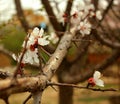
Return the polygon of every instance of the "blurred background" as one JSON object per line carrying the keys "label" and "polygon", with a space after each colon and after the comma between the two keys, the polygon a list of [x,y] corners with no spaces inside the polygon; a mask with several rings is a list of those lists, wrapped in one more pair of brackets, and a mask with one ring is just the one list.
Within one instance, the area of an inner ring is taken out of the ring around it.
{"label": "blurred background", "polygon": [[[35,27],[40,27],[38,28],[44,27],[46,33],[50,35],[50,32],[55,32],[53,24],[49,21],[49,17],[46,12],[45,9],[45,5],[40,1],[44,1],[42,0],[0,0],[0,71],[1,71],[13,73],[16,67],[16,62],[12,59],[11,55],[12,53],[19,54],[21,50],[22,47],[21,47],[25,37],[29,31]],[[58,71],[54,77],[53,76],[52,81],[54,81],[63,82],[61,77],[62,77],[67,74],[65,73],[70,73],[71,78],[77,75],[81,76],[86,72],[92,69],[94,69],[94,66],[99,65],[105,61],[110,56],[117,50],[119,50],[119,48],[117,49],[110,47],[103,43],[102,43],[93,36],[92,35],[89,39],[92,41],[90,43],[86,42],[86,40],[80,42],[80,47],[84,47],[82,49],[85,50],[80,58],[80,60],[75,62],[74,61],[78,55],[79,48],[77,48],[73,43],[66,57],[67,63],[62,64],[66,66],[61,66],[63,70],[64,68],[64,74],[62,69],[62,71]],[[43,104],[67,104],[65,103],[61,103],[59,99],[61,99],[65,100],[65,96],[72,96],[69,98],[67,99],[71,101],[72,102],[68,104],[120,104],[120,92],[97,92],[86,90],[81,89],[61,88],[56,87],[57,91],[58,92],[54,91],[51,87],[48,87],[45,91],[42,98],[43,100]],[[105,82],[105,88],[120,88],[120,59],[119,55],[117,57],[113,58],[113,62],[108,65],[104,69],[102,72],[103,75],[102,78]],[[105,20],[104,20],[102,25],[105,27],[106,31],[111,34],[107,37],[107,38],[114,43],[116,41],[120,43],[120,23],[119,19],[117,19],[112,10],[111,10]],[[49,2],[59,22],[61,23],[61,17],[60,17],[66,8],[67,7],[67,3],[71,2],[72,0],[45,0]],[[9,97],[10,104],[22,104],[22,103],[29,94],[28,92],[26,93],[14,94]],[[24,73],[27,75],[35,75],[38,73],[38,69],[35,66],[33,69],[33,66],[29,66],[24,69]],[[114,12],[120,17],[120,11],[119,4],[117,7],[113,8]],[[84,81],[80,80],[78,84],[82,86],[86,86],[87,84],[87,80]],[[73,0],[74,1],[73,5],[73,9],[76,4],[82,2],[82,0]],[[56,46],[56,45],[52,44],[50,47],[54,50]],[[27,104],[32,104],[32,97],[28,102]],[[0,104],[5,104],[3,100],[1,98],[0,100]],[[46,60],[48,60],[48,56],[45,53],[44,57],[47,57]],[[21,9],[23,13],[21,17],[20,18],[21,13]],[[106,20],[110,20],[109,21],[109,23],[106,23]],[[71,64],[76,63],[75,67]],[[19,5],[18,1],[20,1],[20,5]],[[115,36],[117,36],[118,40],[117,40]],[[88,45],[84,46],[85,44],[90,44]],[[71,70],[70,67],[74,67]],[[69,76],[68,78],[68,84],[69,82]],[[63,97],[60,97],[62,93]],[[70,69],[69,71],[66,69]],[[108,0],[109,3],[110,0]],[[118,35],[113,35],[116,34]],[[51,53],[53,52],[52,50]],[[60,73],[62,74],[57,74]]]}

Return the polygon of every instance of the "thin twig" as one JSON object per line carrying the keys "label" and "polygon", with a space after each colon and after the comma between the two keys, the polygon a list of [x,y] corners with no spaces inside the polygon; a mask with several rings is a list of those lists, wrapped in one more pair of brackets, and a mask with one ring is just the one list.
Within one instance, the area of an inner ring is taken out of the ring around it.
{"label": "thin twig", "polygon": [[26,104],[28,100],[32,97],[32,94],[30,94],[25,100],[23,103],[24,104]]}
{"label": "thin twig", "polygon": [[113,1],[115,0],[111,0],[109,3],[109,4],[103,14],[103,16],[101,20],[100,19],[100,24],[102,22],[109,11],[113,4]]}
{"label": "thin twig", "polygon": [[47,55],[51,57],[52,55],[43,48],[41,46],[41,50],[47,54]]}
{"label": "thin twig", "polygon": [[42,61],[41,52],[41,48],[42,47],[38,46],[38,53],[39,65],[39,72],[42,74],[43,73],[42,68]]}
{"label": "thin twig", "polygon": [[120,17],[112,7],[111,9],[113,13],[116,17],[117,18],[120,20]]}
{"label": "thin twig", "polygon": [[26,39],[25,40],[25,44],[23,49],[22,54],[19,61],[16,69],[14,73],[13,78],[15,78],[16,77],[19,70],[21,70],[21,67],[20,69],[22,61],[25,53],[27,49],[26,50],[28,40],[30,35],[27,35]]}
{"label": "thin twig", "polygon": [[108,89],[103,88],[105,89],[98,88],[88,87],[88,88],[85,86],[81,86],[73,84],[61,83],[56,83],[48,82],[47,84],[49,85],[58,86],[71,87],[72,87],[80,89],[86,89],[94,91],[103,91],[101,92],[110,91],[120,91],[120,89],[106,88]]}

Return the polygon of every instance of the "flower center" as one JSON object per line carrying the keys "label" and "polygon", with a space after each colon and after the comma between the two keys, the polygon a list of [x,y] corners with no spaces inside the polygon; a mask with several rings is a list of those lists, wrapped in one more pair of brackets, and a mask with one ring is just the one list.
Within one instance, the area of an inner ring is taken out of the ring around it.
{"label": "flower center", "polygon": [[88,79],[88,83],[92,86],[96,86],[95,85],[94,77],[93,79],[92,77]]}

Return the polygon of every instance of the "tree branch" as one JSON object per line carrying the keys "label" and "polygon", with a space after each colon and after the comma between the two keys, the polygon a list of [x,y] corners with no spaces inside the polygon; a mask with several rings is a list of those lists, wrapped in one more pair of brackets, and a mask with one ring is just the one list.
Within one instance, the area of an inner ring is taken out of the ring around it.
{"label": "tree branch", "polygon": [[28,100],[32,97],[32,94],[30,94],[25,100],[23,103],[24,104],[26,104]]}
{"label": "tree branch", "polygon": [[104,12],[101,20],[100,21],[101,23],[109,11],[113,4],[113,1],[115,0],[111,0],[109,3],[109,4]]}
{"label": "tree branch", "polygon": [[74,77],[69,75],[68,73],[64,73],[63,81],[67,83],[77,83],[82,82],[86,80],[93,75],[94,71],[96,70],[103,71],[104,70],[116,60],[120,57],[120,50],[119,49],[115,51],[114,51],[111,56],[109,56],[106,60],[99,64],[95,66],[95,67],[83,72],[84,73],[79,74],[75,76]]}
{"label": "tree branch", "polygon": [[42,91],[38,91],[36,93],[35,91],[32,95],[33,97],[34,104],[41,104]]}
{"label": "tree branch", "polygon": [[120,43],[118,42],[113,41],[115,42],[113,42],[110,40],[104,37],[104,35],[100,35],[97,31],[98,30],[93,30],[92,32],[96,39],[100,41],[101,43],[106,45],[112,48],[115,48],[120,49]]}
{"label": "tree branch", "polygon": [[57,69],[66,55],[67,53],[67,51],[71,44],[72,40],[75,35],[76,29],[76,27],[73,28],[72,27],[70,33],[66,32],[64,36],[62,38],[56,50],[49,60],[46,64],[44,68],[43,69],[44,75],[40,75],[36,77],[26,77],[17,79],[16,77],[16,81],[13,83],[12,84],[13,79],[0,80],[0,96],[2,99],[3,95],[9,95],[11,94],[20,92],[33,91],[36,89],[39,89],[39,91],[43,91],[44,87],[45,89],[46,83],[49,79],[50,80],[55,73]]}
{"label": "tree branch", "polygon": [[49,81],[54,74],[59,66],[66,55],[69,48],[71,44],[72,40],[75,35],[76,31],[76,27],[75,27],[71,28],[71,29],[69,33],[67,32],[65,33],[60,42],[56,50],[52,56],[49,60],[46,65],[43,69],[44,74],[48,77],[48,79]]}
{"label": "tree branch", "polygon": [[[68,0],[65,12],[65,14],[66,12],[69,17],[70,15],[70,13],[72,8],[73,2],[75,0]],[[67,24],[66,22],[64,27],[65,29],[66,31]]]}
{"label": "tree branch", "polygon": [[28,32],[29,26],[25,18],[21,5],[20,0],[14,0],[17,12],[18,19],[20,20],[21,24],[23,27],[26,33]]}
{"label": "tree branch", "polygon": [[101,92],[110,91],[120,91],[120,89],[115,89],[111,88],[107,89],[96,88],[90,87],[87,88],[86,86],[81,86],[73,84],[61,83],[55,83],[49,82],[48,85],[57,86],[70,87],[72,87],[80,89],[85,89],[95,91],[101,91],[99,92],[103,91]]}
{"label": "tree branch", "polygon": [[[43,5],[44,5],[45,8],[48,15],[50,21],[55,31],[62,31],[62,27],[61,26],[57,20],[57,19],[53,11],[51,6],[50,5],[50,4],[48,0],[41,0]],[[61,35],[59,34],[58,34],[59,36]],[[51,18],[52,17],[54,18]]]}
{"label": "tree branch", "polygon": [[42,76],[34,77],[28,77],[20,78],[16,79],[16,82],[12,83],[12,80],[14,79],[10,79],[0,80],[0,98],[3,98],[4,96],[8,96],[12,94],[17,93],[29,91],[31,92],[32,91],[37,91],[39,88],[39,91],[44,89],[46,85],[46,80],[47,80],[45,76],[41,75]]}

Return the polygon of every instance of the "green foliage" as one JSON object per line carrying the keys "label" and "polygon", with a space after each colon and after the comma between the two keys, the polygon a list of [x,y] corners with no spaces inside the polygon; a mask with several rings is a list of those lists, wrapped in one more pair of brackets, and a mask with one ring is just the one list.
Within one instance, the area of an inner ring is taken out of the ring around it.
{"label": "green foliage", "polygon": [[22,43],[23,43],[25,35],[26,35],[22,29],[22,28],[17,26],[11,25],[9,25],[1,29],[2,33],[2,38],[0,42],[0,45],[1,43],[4,47],[4,48],[8,49],[8,50],[13,52],[16,53],[20,52]]}
{"label": "green foliage", "polygon": [[42,50],[41,48],[40,52],[42,57],[45,62],[45,63],[49,60],[49,56],[43,51]]}

